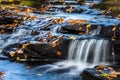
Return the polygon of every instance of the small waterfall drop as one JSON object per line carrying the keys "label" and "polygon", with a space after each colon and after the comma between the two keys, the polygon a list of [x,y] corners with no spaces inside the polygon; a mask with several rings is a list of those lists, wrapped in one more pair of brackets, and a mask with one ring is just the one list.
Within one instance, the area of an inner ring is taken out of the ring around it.
{"label": "small waterfall drop", "polygon": [[97,29],[90,31],[90,35],[92,36],[99,35],[102,27],[99,25],[97,28]]}
{"label": "small waterfall drop", "polygon": [[15,31],[14,32],[12,35],[12,37],[20,36],[24,35],[31,34],[32,30],[20,29],[18,29]]}
{"label": "small waterfall drop", "polygon": [[94,65],[101,64],[103,64],[107,62],[106,59],[107,55],[108,56],[107,54],[109,54],[109,47],[110,49],[109,44],[109,40],[99,39],[100,40],[94,39],[88,39],[90,40],[84,39],[86,40],[73,40],[70,45],[69,49],[68,60],[73,60],[77,62],[82,62],[83,64],[86,63],[84,64],[90,63]]}
{"label": "small waterfall drop", "polygon": [[20,29],[18,29],[14,28],[14,30],[12,34],[8,36],[10,36],[7,40],[6,38],[6,43],[2,44],[4,43],[2,43],[0,48],[2,49],[3,48],[11,44],[12,44],[24,41],[24,38],[29,37],[29,36],[32,32],[32,30]]}
{"label": "small waterfall drop", "polygon": [[[80,73],[86,68],[90,68],[96,66],[96,65],[109,64],[107,60],[107,57],[110,57],[108,56],[110,47],[109,48],[110,43],[109,40],[101,39],[85,39],[83,40],[73,40],[69,46],[68,59],[68,60],[63,61],[55,63],[51,65],[45,65],[41,67],[38,68],[41,68],[46,67],[46,69],[44,73],[42,74],[45,74],[51,72],[55,72],[59,70],[61,70],[65,71],[65,74],[61,74],[64,76],[79,76]],[[68,68],[69,70],[67,73]]]}
{"label": "small waterfall drop", "polygon": [[53,34],[54,33],[55,34],[61,30],[61,26],[57,25],[52,29]]}

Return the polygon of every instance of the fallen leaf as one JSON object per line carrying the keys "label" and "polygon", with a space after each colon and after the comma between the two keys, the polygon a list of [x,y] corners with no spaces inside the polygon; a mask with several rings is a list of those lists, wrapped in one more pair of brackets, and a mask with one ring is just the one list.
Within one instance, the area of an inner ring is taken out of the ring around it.
{"label": "fallen leaf", "polygon": [[58,51],[57,50],[57,55],[61,56],[62,54],[62,52]]}
{"label": "fallen leaf", "polygon": [[92,27],[91,26],[91,24],[89,24],[85,27],[88,28]]}
{"label": "fallen leaf", "polygon": [[20,57],[17,57],[16,60],[19,61],[20,61]]}
{"label": "fallen leaf", "polygon": [[52,43],[51,46],[52,48],[56,47],[56,43]]}
{"label": "fallen leaf", "polygon": [[10,55],[12,58],[15,54],[15,52],[13,51],[12,52],[11,50]]}
{"label": "fallen leaf", "polygon": [[70,39],[75,39],[75,36],[69,36]]}
{"label": "fallen leaf", "polygon": [[28,56],[25,54],[24,53],[24,57],[26,60]]}
{"label": "fallen leaf", "polygon": [[111,30],[114,31],[116,30],[116,27],[115,27]]}
{"label": "fallen leaf", "polygon": [[4,73],[2,72],[0,72],[0,76],[3,76]]}

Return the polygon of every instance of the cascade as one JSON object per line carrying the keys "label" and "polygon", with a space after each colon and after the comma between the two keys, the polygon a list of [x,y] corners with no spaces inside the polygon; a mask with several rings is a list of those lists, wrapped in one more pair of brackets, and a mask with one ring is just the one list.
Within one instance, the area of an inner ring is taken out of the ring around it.
{"label": "cascade", "polygon": [[90,35],[95,36],[95,35],[99,35],[102,27],[100,25],[96,28],[98,29],[92,30],[90,31]]}
{"label": "cascade", "polygon": [[73,60],[79,62],[85,63],[85,64],[89,63],[97,65],[95,64],[103,64],[107,62],[107,60],[106,60],[108,56],[107,54],[109,54],[109,48],[110,50],[109,44],[110,46],[109,40],[101,39],[86,39],[84,40],[73,40],[70,45],[69,50],[68,56],[68,60]]}

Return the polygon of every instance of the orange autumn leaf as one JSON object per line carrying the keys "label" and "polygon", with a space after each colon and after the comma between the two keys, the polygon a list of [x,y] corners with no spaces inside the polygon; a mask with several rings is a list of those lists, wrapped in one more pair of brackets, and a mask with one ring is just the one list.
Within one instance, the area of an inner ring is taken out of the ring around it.
{"label": "orange autumn leaf", "polygon": [[24,53],[24,57],[26,60],[28,56],[25,54]]}
{"label": "orange autumn leaf", "polygon": [[23,44],[22,48],[24,49],[25,48],[31,44],[29,43],[25,43],[27,44]]}
{"label": "orange autumn leaf", "polygon": [[81,35],[84,33],[81,32],[77,34]]}
{"label": "orange autumn leaf", "polygon": [[85,28],[90,28],[91,26],[91,24],[89,24],[85,26],[87,27]]}
{"label": "orange autumn leaf", "polygon": [[24,52],[22,51],[24,50],[21,49],[17,50],[18,55],[19,54],[22,54]]}
{"label": "orange autumn leaf", "polygon": [[57,50],[57,55],[61,56],[62,54],[62,52],[58,51]]}
{"label": "orange autumn leaf", "polygon": [[59,24],[63,23],[63,20],[65,19],[61,18],[56,18],[52,20],[52,22],[59,23]]}
{"label": "orange autumn leaf", "polygon": [[17,57],[16,60],[19,61],[20,61],[20,57]]}
{"label": "orange autumn leaf", "polygon": [[31,9],[27,8],[26,11],[27,12],[31,12]]}
{"label": "orange autumn leaf", "polygon": [[13,51],[12,52],[11,50],[10,55],[12,58],[15,54],[15,52]]}
{"label": "orange autumn leaf", "polygon": [[79,31],[82,31],[83,28],[81,27],[79,27]]}
{"label": "orange autumn leaf", "polygon": [[0,72],[0,76],[3,76],[4,73],[2,72]]}
{"label": "orange autumn leaf", "polygon": [[61,39],[63,38],[63,36],[59,36],[56,38]]}
{"label": "orange autumn leaf", "polygon": [[71,25],[75,25],[77,23],[82,23],[87,22],[87,20],[83,20],[78,19],[74,20],[70,20],[68,21]]}
{"label": "orange autumn leaf", "polygon": [[20,22],[18,20],[14,20],[15,24],[16,23]]}
{"label": "orange autumn leaf", "polygon": [[51,46],[52,48],[56,47],[56,43],[52,43]]}
{"label": "orange autumn leaf", "polygon": [[115,31],[116,29],[116,27],[112,28],[112,31]]}

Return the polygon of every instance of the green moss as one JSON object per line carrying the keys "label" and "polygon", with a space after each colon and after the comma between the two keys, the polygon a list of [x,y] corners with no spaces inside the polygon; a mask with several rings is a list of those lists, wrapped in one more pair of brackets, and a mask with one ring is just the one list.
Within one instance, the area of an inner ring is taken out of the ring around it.
{"label": "green moss", "polygon": [[111,15],[114,16],[118,16],[120,14],[120,10],[118,9],[114,9],[111,11]]}
{"label": "green moss", "polygon": [[32,1],[21,1],[21,5],[32,6],[34,5],[34,2]]}
{"label": "green moss", "polygon": [[14,1],[12,2],[2,1],[1,4],[7,4],[7,5],[11,4],[15,4],[19,5],[20,3],[20,1]]}
{"label": "green moss", "polygon": [[111,14],[113,16],[118,16],[119,13],[120,15],[120,2],[116,2],[109,0],[103,0],[102,2],[91,7],[94,8],[95,8],[103,10],[107,10],[112,7]]}
{"label": "green moss", "polygon": [[24,5],[33,7],[38,8],[43,4],[46,2],[44,2],[45,0],[44,1],[40,0],[35,0],[37,1],[31,0],[21,0],[20,5]]}

